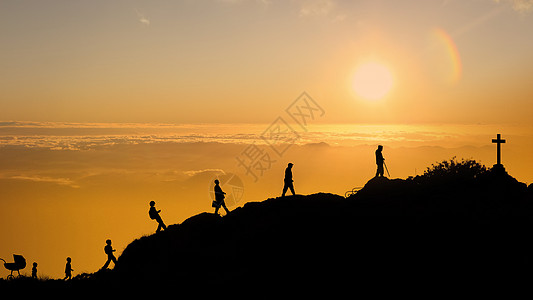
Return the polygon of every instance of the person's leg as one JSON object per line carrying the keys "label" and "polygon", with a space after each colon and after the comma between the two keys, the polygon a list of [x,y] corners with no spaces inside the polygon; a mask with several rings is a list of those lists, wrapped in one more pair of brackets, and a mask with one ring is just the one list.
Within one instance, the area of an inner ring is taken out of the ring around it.
{"label": "person's leg", "polygon": [[214,214],[217,215],[218,215],[218,213],[220,206],[216,206]]}
{"label": "person's leg", "polygon": [[225,204],[225,202],[224,203],[223,201],[222,206],[225,210],[227,215],[228,214],[229,214],[230,211],[228,209]]}
{"label": "person's leg", "polygon": [[161,229],[166,229],[166,226],[163,221],[161,217],[159,215],[156,219],[156,220],[158,223],[158,228],[157,232],[161,231]]}
{"label": "person's leg", "polygon": [[115,266],[117,262],[117,261],[116,257],[113,255],[111,255],[111,258],[114,264]]}
{"label": "person's leg", "polygon": [[292,183],[291,183],[290,187],[289,185],[291,191],[294,197],[295,194],[294,187]]}
{"label": "person's leg", "polygon": [[102,268],[103,269],[107,269],[111,261],[110,257],[108,255],[108,259]]}
{"label": "person's leg", "polygon": [[376,177],[380,176],[383,177],[384,171],[383,164],[378,164],[377,167]]}
{"label": "person's leg", "polygon": [[160,232],[162,228],[161,223],[158,223],[158,226],[156,230],[156,233]]}
{"label": "person's leg", "polygon": [[284,197],[286,192],[288,188],[287,184],[285,184],[283,189],[282,196],[283,197]]}

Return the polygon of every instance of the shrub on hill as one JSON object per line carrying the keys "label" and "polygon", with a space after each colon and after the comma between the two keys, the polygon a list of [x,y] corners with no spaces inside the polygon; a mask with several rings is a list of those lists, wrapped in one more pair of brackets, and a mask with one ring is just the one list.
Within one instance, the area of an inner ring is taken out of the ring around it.
{"label": "shrub on hill", "polygon": [[426,169],[423,175],[414,178],[415,181],[421,183],[438,184],[461,183],[468,183],[488,173],[488,170],[486,166],[472,159],[462,159],[459,161],[455,156],[452,159],[443,161],[432,165]]}

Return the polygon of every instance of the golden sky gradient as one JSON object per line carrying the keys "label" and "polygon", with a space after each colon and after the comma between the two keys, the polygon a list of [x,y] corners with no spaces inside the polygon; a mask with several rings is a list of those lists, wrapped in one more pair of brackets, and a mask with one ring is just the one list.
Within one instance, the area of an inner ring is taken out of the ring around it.
{"label": "golden sky gradient", "polygon": [[[155,223],[148,218],[148,202],[153,199],[167,224],[175,224],[198,212],[211,211],[208,186],[217,174],[236,173],[244,182],[245,194],[240,203],[263,200],[281,194],[283,170],[289,160],[293,163],[296,193],[330,192],[340,194],[364,183],[375,174],[374,151],[378,144],[385,145],[384,154],[392,176],[402,178],[422,173],[432,163],[453,157],[473,158],[490,167],[495,163],[495,146],[490,142],[499,132],[508,142],[502,146],[502,161],[511,175],[524,182],[532,183],[533,157],[533,0],[412,0],[408,1],[274,0],[119,0],[61,1],[19,0],[0,2],[0,240],[0,257],[10,261],[13,253],[22,254],[28,259],[27,275],[33,261],[39,262],[39,275],[62,279],[66,256],[71,256],[74,275],[95,271],[105,263],[104,241],[111,238],[118,254],[135,238],[155,232]],[[283,116],[300,138],[282,155],[271,153],[274,161],[256,182],[235,160],[255,143],[270,150],[261,137]],[[304,129],[288,117],[287,111],[305,90],[322,108]],[[378,90],[362,91],[370,77]]]}
{"label": "golden sky gradient", "polygon": [[[323,101],[328,111],[326,123],[531,123],[533,62],[533,13],[531,0],[356,1],[323,0],[263,1],[251,0],[145,1],[21,1],[0,2],[0,26],[2,65],[0,72],[1,105],[0,120],[89,122],[266,123],[287,100],[305,90]],[[377,61],[388,67],[394,76],[394,88],[378,104],[357,97],[351,86],[356,67],[369,60]]]}

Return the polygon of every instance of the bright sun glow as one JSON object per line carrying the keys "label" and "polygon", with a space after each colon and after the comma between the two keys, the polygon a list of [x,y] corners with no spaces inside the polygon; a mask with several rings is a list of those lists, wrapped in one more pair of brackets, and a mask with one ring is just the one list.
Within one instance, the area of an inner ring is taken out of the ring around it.
{"label": "bright sun glow", "polygon": [[365,99],[372,100],[377,100],[382,98],[391,90],[393,83],[393,77],[389,69],[385,66],[376,62],[368,62],[359,66],[356,70],[353,80],[352,86],[357,95]]}

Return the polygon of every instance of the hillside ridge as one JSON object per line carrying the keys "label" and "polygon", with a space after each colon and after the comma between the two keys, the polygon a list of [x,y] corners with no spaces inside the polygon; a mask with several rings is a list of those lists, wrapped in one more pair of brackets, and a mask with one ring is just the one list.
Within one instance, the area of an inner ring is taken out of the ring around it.
{"label": "hillside ridge", "polygon": [[485,270],[484,260],[490,259],[493,270],[512,267],[523,268],[529,266],[530,241],[523,238],[531,227],[533,212],[533,185],[527,186],[508,175],[490,174],[473,180],[433,184],[420,178],[399,179],[373,178],[356,194],[347,198],[334,194],[322,193],[272,198],[258,202],[249,202],[233,210],[229,215],[222,217],[206,212],[190,217],[180,224],[170,225],[166,231],[143,237],[132,242],[122,253],[113,274],[122,279],[162,280],[177,279],[188,281],[212,279],[230,281],[234,278],[261,278],[283,271],[279,276],[313,277],[322,274],[336,274],[350,268],[357,268],[371,272],[384,268],[391,270],[406,267],[407,260],[410,268],[420,268],[428,272],[438,269],[467,268],[476,273]]}

